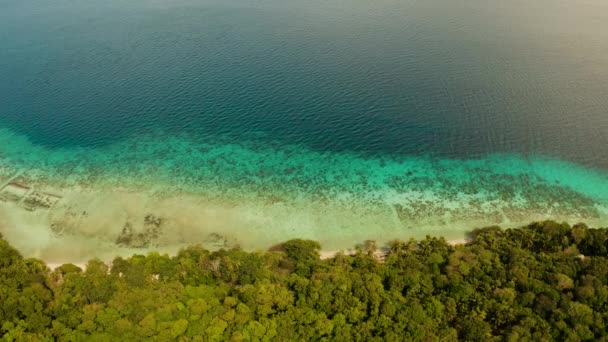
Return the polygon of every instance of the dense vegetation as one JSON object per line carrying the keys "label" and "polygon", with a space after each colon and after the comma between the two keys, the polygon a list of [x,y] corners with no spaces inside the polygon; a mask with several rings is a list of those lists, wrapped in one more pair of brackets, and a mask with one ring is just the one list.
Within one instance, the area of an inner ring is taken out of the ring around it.
{"label": "dense vegetation", "polygon": [[351,341],[398,340],[417,341],[566,340],[573,341],[605,339],[608,334],[608,230],[545,222],[518,229],[504,230],[494,227],[475,230],[468,245],[451,246],[444,239],[429,237],[422,241],[392,242],[382,263],[373,255],[373,242],[360,247],[355,255],[341,255],[323,261],[319,257],[319,243],[293,239],[268,252],[251,253],[238,250],[208,251],[195,245],[172,257],[157,254],[135,255],[128,259],[116,258],[109,267],[98,260],[89,261],[85,271],[68,263],[51,272],[41,260],[24,258],[0,238],[0,332],[4,340],[131,341],[148,339],[161,341],[180,340],[210,341],[321,340]]}

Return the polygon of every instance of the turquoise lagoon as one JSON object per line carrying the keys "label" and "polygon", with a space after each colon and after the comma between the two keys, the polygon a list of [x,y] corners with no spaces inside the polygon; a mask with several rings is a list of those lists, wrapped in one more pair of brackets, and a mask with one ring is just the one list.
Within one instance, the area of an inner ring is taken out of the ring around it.
{"label": "turquoise lagoon", "polygon": [[259,250],[295,237],[319,240],[328,251],[349,248],[368,239],[383,241],[435,234],[458,240],[471,228],[490,225],[517,226],[533,220],[554,219],[600,226],[608,224],[608,20],[608,5],[602,1],[549,1],[490,4],[477,0],[447,3],[439,1],[183,1],[0,1],[0,221],[0,232],[26,254],[52,260],[71,261],[153,249],[172,251],[187,244],[201,243],[211,248],[237,246]]}

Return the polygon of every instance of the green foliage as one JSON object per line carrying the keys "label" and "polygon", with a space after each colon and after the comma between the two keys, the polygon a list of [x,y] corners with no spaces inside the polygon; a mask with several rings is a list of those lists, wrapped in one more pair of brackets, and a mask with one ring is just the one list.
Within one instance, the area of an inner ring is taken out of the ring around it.
{"label": "green foliage", "polygon": [[210,252],[199,246],[186,248],[173,257],[156,253],[115,259],[110,266],[98,260],[91,260],[84,271],[70,263],[51,271],[38,259],[25,259],[0,237],[0,335],[3,341],[272,341],[328,340],[335,341],[546,341],[555,340],[586,341],[606,339],[608,332],[608,230],[590,228],[582,224],[573,226],[547,221],[516,229],[484,228],[473,231],[471,241],[464,245],[452,246],[443,238],[428,237],[420,241],[391,242],[381,262],[374,254],[375,243],[368,242],[353,255],[341,255],[325,260],[319,258],[320,244],[307,240],[290,240],[266,252],[251,253],[236,249]]}
{"label": "green foliage", "polygon": [[287,256],[287,260],[282,264],[297,274],[305,277],[310,276],[314,267],[318,263],[320,254],[319,253],[321,247],[319,243],[315,241],[298,239],[292,239],[274,248],[273,250],[284,251]]}

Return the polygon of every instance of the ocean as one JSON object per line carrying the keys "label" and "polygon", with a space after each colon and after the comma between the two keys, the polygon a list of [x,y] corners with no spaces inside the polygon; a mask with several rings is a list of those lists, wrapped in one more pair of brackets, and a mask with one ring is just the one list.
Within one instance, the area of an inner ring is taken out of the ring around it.
{"label": "ocean", "polygon": [[419,238],[428,234],[462,239],[472,228],[493,225],[512,227],[543,218],[598,226],[608,224],[608,3],[601,0],[512,1],[489,3],[484,1],[350,0],[303,1],[289,0],[176,0],[89,1],[0,0],[0,232],[26,255],[61,261],[153,250],[172,250],[196,242],[210,248],[264,249],[291,238],[313,238],[330,250],[351,248],[362,241]]}

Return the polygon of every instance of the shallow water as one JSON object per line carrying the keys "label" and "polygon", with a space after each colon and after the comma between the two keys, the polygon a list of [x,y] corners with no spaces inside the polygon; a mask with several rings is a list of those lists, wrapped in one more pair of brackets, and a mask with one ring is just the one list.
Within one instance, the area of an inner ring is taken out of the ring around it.
{"label": "shallow water", "polygon": [[[366,239],[386,240],[434,233],[459,238],[471,227],[490,224],[515,225],[532,220],[549,218],[600,225],[608,223],[608,6],[604,1],[514,1],[491,4],[480,1],[443,2],[439,1],[156,1],[0,1],[0,6],[0,182],[19,184],[61,198],[50,208],[29,207],[27,198],[4,196],[0,231],[26,254],[58,259],[79,258],[153,248],[170,248],[189,243],[264,248],[294,236],[318,239],[328,249],[347,248]],[[0,190],[0,197],[21,191]],[[161,220],[152,225],[146,216]]]}

